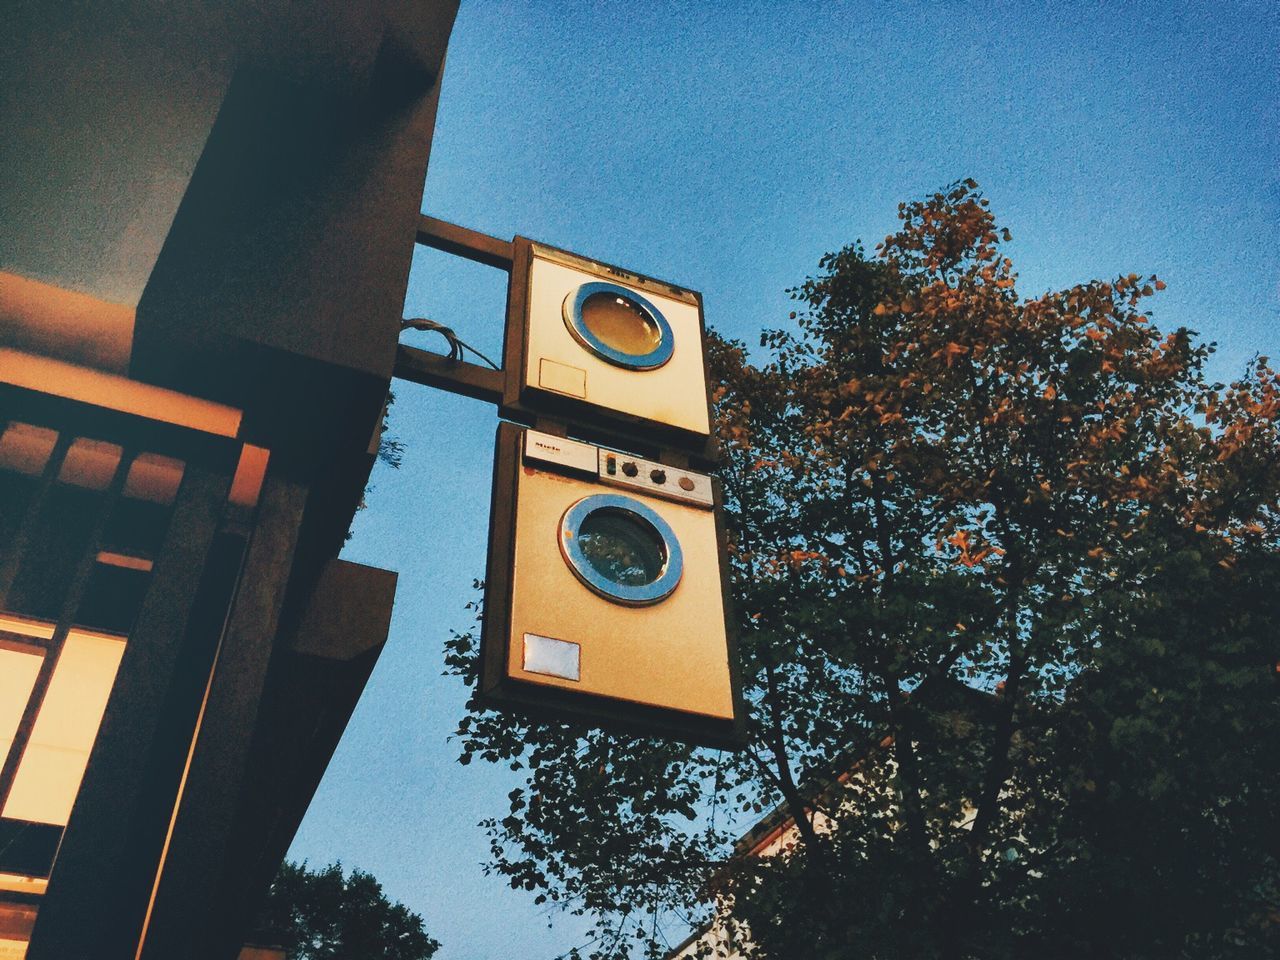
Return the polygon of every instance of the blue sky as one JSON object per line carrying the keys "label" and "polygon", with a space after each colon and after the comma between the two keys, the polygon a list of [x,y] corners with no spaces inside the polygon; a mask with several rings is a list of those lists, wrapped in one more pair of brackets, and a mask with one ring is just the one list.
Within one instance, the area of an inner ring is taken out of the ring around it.
{"label": "blue sky", "polygon": [[[502,237],[521,234],[702,290],[709,323],[754,345],[761,328],[787,324],[786,290],[814,270],[820,254],[861,237],[870,248],[894,228],[897,205],[963,177],[978,179],[1014,240],[1009,246],[1024,295],[1130,271],[1159,274],[1169,285],[1152,306],[1159,326],[1188,325],[1221,345],[1211,372],[1229,379],[1254,352],[1280,357],[1280,21],[1270,4],[732,3],[673,4],[464,2],[451,43],[423,211]],[[487,405],[406,384],[398,387],[392,428],[409,446],[400,471],[380,470],[345,557],[401,571],[390,641],[292,849],[293,857],[358,866],[381,878],[388,893],[424,915],[445,960],[510,956],[550,959],[581,941],[582,922],[550,918],[479,868],[488,850],[477,820],[502,811],[515,774],[482,766],[460,767],[449,737],[467,692],[441,676],[443,639],[466,624],[471,580],[483,575],[495,412]],[[419,250],[405,312],[441,320],[493,357],[500,351],[505,274]],[[428,334],[412,334],[414,344],[439,348]]]}

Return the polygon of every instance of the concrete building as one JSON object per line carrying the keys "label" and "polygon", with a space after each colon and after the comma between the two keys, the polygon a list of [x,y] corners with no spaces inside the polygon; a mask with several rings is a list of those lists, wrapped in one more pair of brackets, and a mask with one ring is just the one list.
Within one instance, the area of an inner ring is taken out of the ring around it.
{"label": "concrete building", "polygon": [[457,2],[287,3],[282,0],[195,5],[134,1],[90,6],[18,2],[0,37],[0,735],[0,957],[113,960],[236,957],[251,913],[282,858],[386,638],[396,575],[336,559],[373,461],[393,365],[447,42]]}

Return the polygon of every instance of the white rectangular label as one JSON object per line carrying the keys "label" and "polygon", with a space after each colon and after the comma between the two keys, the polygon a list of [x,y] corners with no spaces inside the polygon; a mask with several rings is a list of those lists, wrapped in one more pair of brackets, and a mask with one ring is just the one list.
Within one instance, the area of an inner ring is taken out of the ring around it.
{"label": "white rectangular label", "polygon": [[528,429],[525,435],[525,459],[561,466],[593,474],[597,473],[597,448],[581,442]]}
{"label": "white rectangular label", "polygon": [[525,671],[547,675],[575,681],[580,680],[580,649],[579,644],[525,632],[524,636],[523,667]]}

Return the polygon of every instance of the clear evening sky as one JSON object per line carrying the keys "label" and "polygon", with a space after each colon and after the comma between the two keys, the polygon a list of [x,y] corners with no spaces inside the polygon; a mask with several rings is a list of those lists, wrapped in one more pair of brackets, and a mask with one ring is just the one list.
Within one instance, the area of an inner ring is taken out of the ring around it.
{"label": "clear evening sky", "polygon": [[[1220,380],[1235,376],[1254,352],[1280,356],[1280,19],[1272,3],[1159,4],[841,3],[528,3],[464,0],[450,46],[423,212],[500,236],[524,235],[703,291],[709,324],[754,346],[763,327],[787,325],[787,289],[814,271],[820,255],[861,237],[870,249],[894,228],[897,205],[967,176],[978,180],[1015,240],[1009,246],[1024,295],[1130,272],[1159,274],[1169,288],[1150,303],[1161,328],[1187,325],[1221,344],[1210,371]],[[446,633],[467,627],[471,580],[483,576],[495,410],[484,404],[401,383],[391,423],[408,448],[400,471],[381,469],[344,556],[401,572],[391,638],[290,853],[318,865],[337,859],[375,874],[390,895],[424,915],[445,960],[556,956],[582,940],[582,921],[553,919],[480,868],[489,853],[478,819],[503,813],[517,774],[479,764],[461,768],[448,741],[467,693],[440,673]],[[500,353],[505,274],[419,250],[406,302],[406,315],[437,318],[494,358]],[[407,342],[438,350],[443,342],[417,332]]]}

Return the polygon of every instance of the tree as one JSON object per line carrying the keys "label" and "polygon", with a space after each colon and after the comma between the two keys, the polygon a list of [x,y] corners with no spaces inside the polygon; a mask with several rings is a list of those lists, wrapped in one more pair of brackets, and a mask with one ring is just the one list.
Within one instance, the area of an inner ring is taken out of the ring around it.
{"label": "tree", "polygon": [[[741,344],[713,339],[712,360],[744,673],[752,714],[750,747],[735,756],[564,726],[532,728],[475,709],[459,723],[463,763],[477,757],[529,771],[506,816],[487,821],[496,870],[537,896],[598,918],[591,957],[664,953],[663,925],[699,909],[714,888],[761,957],[1245,957],[1280,946],[1280,848],[1271,813],[1280,807],[1277,692],[1280,548],[1280,380],[1261,356],[1230,387],[1206,380],[1210,350],[1185,328],[1162,334],[1142,307],[1165,284],[1133,273],[1023,300],[1001,230],[972,180],[900,207],[901,226],[870,256],[856,244],[821,259],[818,274],[795,289],[791,327],[763,334],[764,362],[754,364]],[[795,821],[799,843],[764,862],[733,860],[726,814],[753,815],[780,803]],[[454,636],[449,666],[466,677],[474,668],[472,635]]]}
{"label": "tree", "polygon": [[440,945],[425,933],[422,917],[387,899],[375,877],[356,869],[345,875],[340,863],[317,870],[285,861],[273,882],[257,924],[264,936],[286,949],[287,960],[429,960]]}

